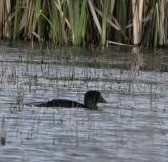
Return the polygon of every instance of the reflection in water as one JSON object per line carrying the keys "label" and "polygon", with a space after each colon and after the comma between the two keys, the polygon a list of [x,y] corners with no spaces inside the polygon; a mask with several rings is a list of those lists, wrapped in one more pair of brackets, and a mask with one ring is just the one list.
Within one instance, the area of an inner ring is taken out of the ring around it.
{"label": "reflection in water", "polygon": [[[140,161],[167,161],[167,138],[168,128],[167,111],[168,99],[167,95],[168,85],[168,77],[166,69],[162,70],[162,66],[167,67],[167,61],[166,51],[139,51],[133,52],[130,50],[124,52],[110,49],[92,51],[92,55],[87,54],[86,51],[77,49],[68,49],[65,54],[60,50],[51,51],[51,55],[41,54],[38,50],[31,54],[25,50],[20,51],[14,48],[4,48],[0,48],[0,83],[1,111],[0,115],[1,123],[1,145],[4,146],[0,148],[1,154],[1,161],[80,161]],[[83,103],[83,99],[84,93],[90,89],[99,90],[107,100],[108,104],[98,104],[99,109],[94,111],[77,108],[47,108],[30,106],[26,103],[46,101],[56,98],[71,99]]]}

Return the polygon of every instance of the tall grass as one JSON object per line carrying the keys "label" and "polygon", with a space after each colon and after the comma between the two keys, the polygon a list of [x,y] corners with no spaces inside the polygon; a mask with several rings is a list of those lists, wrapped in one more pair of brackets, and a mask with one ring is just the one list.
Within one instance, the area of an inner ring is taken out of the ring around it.
{"label": "tall grass", "polygon": [[51,0],[51,4],[50,17],[50,21],[52,25],[52,30],[50,32],[50,38],[53,42],[61,45],[62,44],[68,43],[68,40],[66,32],[66,27],[64,26],[70,27],[70,25],[66,17],[66,10],[65,3],[63,3],[59,0],[55,1],[56,0]]}
{"label": "tall grass", "polygon": [[134,0],[130,1],[116,0],[101,0],[97,1],[91,0],[19,0],[9,0],[3,1],[0,1],[0,37],[4,39],[15,40],[34,40],[46,42],[51,42],[55,44],[62,45],[70,44],[75,45],[80,45],[90,43],[96,43],[102,46],[109,44],[116,44],[123,45],[130,44],[137,45],[137,44],[149,46],[161,46],[166,45],[168,35],[167,30],[168,26],[167,19],[168,15],[166,11],[168,4],[168,2],[164,0]]}
{"label": "tall grass", "polygon": [[87,13],[86,6],[87,0],[79,0],[77,1],[67,0],[68,16],[69,23],[70,25],[71,39],[73,44],[76,45],[80,45],[82,41],[83,40],[84,40],[85,33],[86,27],[87,16],[86,11]]}
{"label": "tall grass", "polygon": [[111,0],[106,0],[106,2],[105,0],[103,4],[102,2],[102,15],[103,13],[102,19],[102,23],[101,38],[101,45],[103,45],[103,47],[106,43],[107,29],[107,24],[108,26],[107,22],[108,23],[107,19],[108,21],[108,17],[110,14]]}

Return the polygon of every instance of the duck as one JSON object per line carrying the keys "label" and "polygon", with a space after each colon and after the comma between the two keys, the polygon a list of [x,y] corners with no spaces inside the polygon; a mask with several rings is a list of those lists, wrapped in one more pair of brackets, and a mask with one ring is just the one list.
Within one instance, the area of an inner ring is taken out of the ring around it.
{"label": "duck", "polygon": [[84,96],[84,104],[74,101],[65,99],[55,99],[47,102],[43,102],[36,104],[34,104],[38,107],[61,107],[72,108],[76,107],[81,108],[94,109],[94,110],[98,109],[98,108],[97,104],[100,103],[106,103],[106,101],[102,96],[100,92],[95,90],[90,90],[86,92]]}

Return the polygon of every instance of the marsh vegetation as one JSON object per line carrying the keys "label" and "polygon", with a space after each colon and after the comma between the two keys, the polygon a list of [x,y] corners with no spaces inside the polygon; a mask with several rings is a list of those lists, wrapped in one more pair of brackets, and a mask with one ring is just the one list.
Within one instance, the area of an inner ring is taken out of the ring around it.
{"label": "marsh vegetation", "polygon": [[125,45],[130,45],[159,46],[163,46],[167,45],[167,40],[168,16],[167,12],[168,2],[164,0],[112,0],[101,0],[97,1],[91,0],[39,0],[8,0],[0,2],[0,38],[6,40],[24,40],[26,41],[31,40],[32,42],[36,40],[44,43],[48,42],[59,45],[65,45],[69,44],[76,45],[90,45],[95,44],[105,46],[110,44]]}

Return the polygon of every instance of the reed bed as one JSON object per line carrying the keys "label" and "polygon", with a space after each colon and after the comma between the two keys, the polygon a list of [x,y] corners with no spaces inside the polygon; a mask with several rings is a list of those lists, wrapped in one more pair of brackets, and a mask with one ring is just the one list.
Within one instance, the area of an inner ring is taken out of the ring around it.
{"label": "reed bed", "polygon": [[36,41],[47,43],[49,42],[60,45],[88,45],[95,44],[105,46],[110,44],[125,45],[137,45],[154,46],[154,47],[167,45],[167,39],[168,35],[167,31],[168,27],[168,15],[166,9],[168,5],[168,2],[164,0],[130,0],[132,1],[124,0],[101,0],[97,1],[91,0],[9,0],[3,1],[0,1],[0,36],[2,40],[13,40]]}

